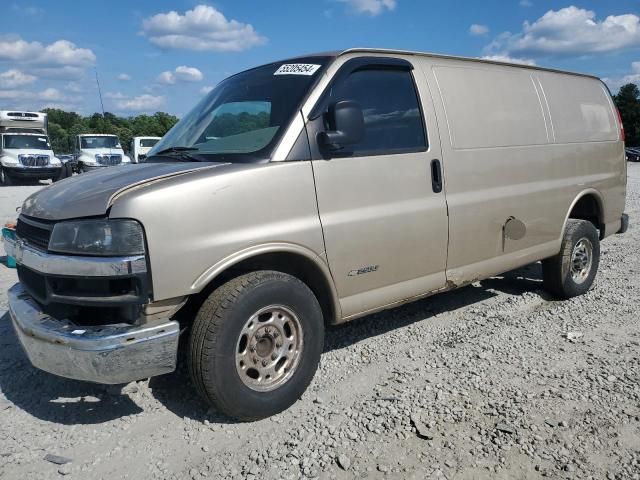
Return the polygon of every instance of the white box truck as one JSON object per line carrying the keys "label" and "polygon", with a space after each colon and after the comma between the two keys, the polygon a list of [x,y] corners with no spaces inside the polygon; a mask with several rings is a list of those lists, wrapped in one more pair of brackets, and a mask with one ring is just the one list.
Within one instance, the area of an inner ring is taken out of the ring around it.
{"label": "white box truck", "polygon": [[56,158],[51,148],[47,132],[48,122],[46,113],[18,111],[0,111],[0,185],[6,186],[11,185],[18,179],[51,179],[56,182],[61,176],[62,171],[60,159]]}
{"label": "white box truck", "polygon": [[109,134],[82,134],[76,136],[74,140],[74,156],[77,162],[80,173],[105,167],[131,163],[130,158],[124,154],[119,138],[115,135]]}
{"label": "white box truck", "polygon": [[151,149],[162,137],[133,137],[131,141],[130,147],[130,151],[131,159],[133,163],[138,163],[143,162],[146,158],[147,154]]}

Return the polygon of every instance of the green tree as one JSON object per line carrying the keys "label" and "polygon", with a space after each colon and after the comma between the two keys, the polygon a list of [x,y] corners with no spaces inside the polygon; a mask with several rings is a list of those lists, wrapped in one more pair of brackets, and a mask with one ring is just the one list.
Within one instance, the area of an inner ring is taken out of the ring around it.
{"label": "green tree", "polygon": [[178,118],[164,112],[157,112],[153,115],[140,115],[133,117],[121,117],[106,111],[104,115],[97,113],[84,117],[74,112],[68,112],[58,109],[46,109],[42,111],[48,114],[49,124],[49,134],[53,150],[58,154],[68,153],[73,150],[73,140],[76,135],[96,133],[114,134],[118,136],[124,149],[127,151],[133,136],[164,136],[171,127],[177,123]]}
{"label": "green tree", "polygon": [[626,144],[630,146],[640,146],[640,90],[637,85],[630,83],[622,87],[617,95],[614,96],[614,101],[620,113],[625,130],[626,138]]}

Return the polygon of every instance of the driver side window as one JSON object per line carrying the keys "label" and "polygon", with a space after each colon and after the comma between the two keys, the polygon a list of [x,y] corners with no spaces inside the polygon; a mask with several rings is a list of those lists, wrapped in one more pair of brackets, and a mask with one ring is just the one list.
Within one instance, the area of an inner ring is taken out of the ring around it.
{"label": "driver side window", "polygon": [[365,138],[359,143],[348,148],[355,156],[392,154],[426,150],[427,144],[423,120],[418,97],[410,71],[393,69],[364,69],[353,72],[345,80],[335,87],[331,95],[331,102],[350,100],[358,102],[363,112],[365,127]]}

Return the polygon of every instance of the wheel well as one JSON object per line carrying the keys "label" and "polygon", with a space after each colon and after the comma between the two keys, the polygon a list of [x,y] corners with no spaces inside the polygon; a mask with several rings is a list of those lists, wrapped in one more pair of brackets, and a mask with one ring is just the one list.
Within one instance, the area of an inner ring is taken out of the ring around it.
{"label": "wheel well", "polygon": [[599,201],[595,195],[591,194],[586,194],[578,200],[572,209],[569,215],[569,219],[578,219],[590,221],[599,230],[602,236],[603,230],[602,210]]}
{"label": "wheel well", "polygon": [[183,320],[189,321],[193,319],[202,304],[212,291],[237,276],[256,270],[274,270],[294,276],[306,284],[316,296],[321,307],[325,323],[334,323],[336,315],[330,286],[321,269],[311,260],[301,255],[285,252],[275,252],[262,254],[240,261],[218,275],[199,293],[191,296],[189,300],[179,313]]}

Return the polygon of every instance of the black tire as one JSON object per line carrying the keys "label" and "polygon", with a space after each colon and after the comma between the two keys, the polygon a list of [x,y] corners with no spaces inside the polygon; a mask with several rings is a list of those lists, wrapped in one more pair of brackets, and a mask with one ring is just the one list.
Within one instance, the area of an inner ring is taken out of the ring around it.
{"label": "black tire", "polygon": [[[241,421],[252,421],[274,415],[286,409],[298,400],[310,383],[316,371],[324,345],[324,322],[320,305],[311,290],[300,280],[284,273],[273,271],[256,271],[235,278],[213,291],[200,308],[192,327],[189,344],[189,369],[191,377],[199,393],[222,413]],[[298,356],[297,365],[286,379],[274,389],[269,391],[257,391],[246,384],[247,378],[243,380],[236,364],[236,354],[246,324],[257,312],[274,305],[281,305],[294,313],[302,331],[303,345]]]}
{"label": "black tire", "polygon": [[60,175],[56,178],[51,180],[55,181],[53,182],[60,180],[70,177],[73,175],[72,166],[68,163],[64,163],[61,168]]}
{"label": "black tire", "polygon": [[[598,270],[600,255],[600,245],[598,231],[590,221],[569,219],[562,242],[561,250],[559,254],[542,262],[544,287],[555,296],[560,299],[567,299],[584,294],[591,288]],[[591,247],[590,255],[590,262],[588,267],[578,268],[584,255],[580,255],[581,248],[576,246],[582,242],[582,247]],[[574,249],[578,256],[575,260],[578,266],[574,270]]]}
{"label": "black tire", "polygon": [[5,186],[11,186],[15,183],[14,182],[12,178],[5,170],[5,169],[0,166],[0,185]]}

